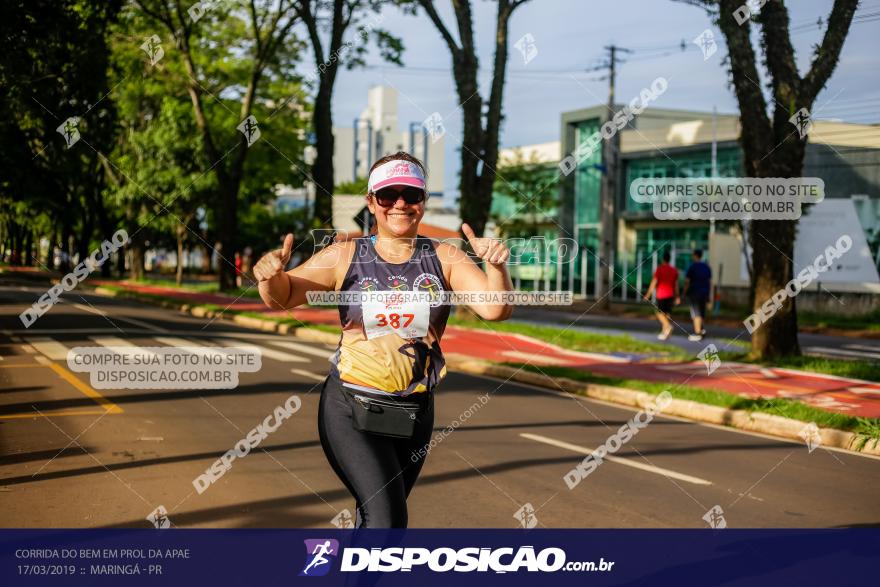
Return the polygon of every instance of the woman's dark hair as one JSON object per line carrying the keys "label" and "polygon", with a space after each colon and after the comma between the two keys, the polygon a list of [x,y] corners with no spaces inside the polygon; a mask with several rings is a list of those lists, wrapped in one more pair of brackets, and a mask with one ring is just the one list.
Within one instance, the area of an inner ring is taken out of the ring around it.
{"label": "woman's dark hair", "polygon": [[427,172],[423,163],[416,157],[404,151],[399,151],[395,153],[383,156],[373,163],[368,173],[370,173],[379,166],[393,160],[402,160],[410,162],[418,166],[422,171],[427,180]]}
{"label": "woman's dark hair", "polygon": [[670,262],[671,258],[670,252],[665,250],[662,256],[662,260],[665,262]]}

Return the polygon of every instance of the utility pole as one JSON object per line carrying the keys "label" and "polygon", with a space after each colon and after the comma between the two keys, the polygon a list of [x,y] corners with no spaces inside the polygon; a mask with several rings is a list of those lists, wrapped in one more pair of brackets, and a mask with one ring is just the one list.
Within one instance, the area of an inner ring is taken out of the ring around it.
{"label": "utility pole", "polygon": [[[614,136],[603,141],[602,167],[604,172],[601,185],[600,202],[600,264],[602,268],[597,276],[597,301],[601,301],[600,307],[607,309],[610,305],[610,296],[613,282],[614,255],[617,245],[617,179],[619,164],[620,131],[615,130]],[[628,53],[632,51],[612,44],[604,48],[609,52],[607,67],[609,71],[609,88],[606,118],[602,123],[610,121],[615,112],[615,87],[618,53]]]}
{"label": "utility pole", "polygon": [[[714,180],[718,175],[717,166],[717,108],[713,105],[712,124],[711,162],[711,176]],[[715,234],[715,219],[710,217],[710,234]]]}

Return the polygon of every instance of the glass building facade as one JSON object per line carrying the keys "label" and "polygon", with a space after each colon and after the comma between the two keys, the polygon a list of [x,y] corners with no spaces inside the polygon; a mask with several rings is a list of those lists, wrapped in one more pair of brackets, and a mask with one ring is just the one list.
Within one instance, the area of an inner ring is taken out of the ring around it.
{"label": "glass building facade", "polygon": [[[623,160],[624,174],[624,189],[622,194],[626,202],[624,211],[651,214],[651,203],[638,203],[629,196],[629,189],[634,179],[643,178],[665,178],[712,177],[711,149],[697,151],[650,158],[628,159]],[[718,177],[736,177],[741,175],[742,158],[740,149],[735,146],[717,150],[716,164]]]}

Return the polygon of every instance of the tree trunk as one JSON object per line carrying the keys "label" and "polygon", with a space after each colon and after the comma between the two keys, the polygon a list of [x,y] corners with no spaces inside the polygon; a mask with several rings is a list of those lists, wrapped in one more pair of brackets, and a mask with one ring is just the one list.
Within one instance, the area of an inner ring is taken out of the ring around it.
{"label": "tree trunk", "polygon": [[312,170],[312,176],[315,186],[314,219],[322,227],[329,227],[333,225],[332,210],[332,196],[334,189],[334,168],[333,163],[334,141],[331,103],[333,80],[326,71],[321,77],[319,89],[315,102],[313,116],[313,124],[316,140],[316,155]]}
{"label": "tree trunk", "polygon": [[64,274],[69,272],[71,268],[72,253],[70,245],[72,231],[69,220],[65,220],[63,226],[60,246],[61,252],[61,261],[59,271]]}
{"label": "tree trunk", "polygon": [[[773,220],[752,221],[750,234],[754,275],[752,287],[754,292],[753,311],[758,312],[763,304],[777,292],[784,289],[793,276],[793,255],[796,226],[795,221]],[[752,357],[767,359],[800,354],[797,323],[796,298],[786,296],[781,306],[771,318],[752,333]]]}
{"label": "tree trunk", "polygon": [[23,265],[28,266],[33,265],[32,246],[33,239],[33,235],[32,231],[28,229],[26,232],[24,244],[23,248],[22,261]]}
{"label": "tree trunk", "polygon": [[[789,220],[756,220],[751,222],[749,240],[752,247],[752,311],[758,313],[762,305],[777,292],[784,289],[794,276],[794,248],[798,222]],[[796,298],[786,296],[781,306],[771,318],[752,333],[752,356],[763,360],[800,354],[796,306]],[[766,159],[763,165],[759,162],[752,168],[758,177],[795,178],[802,176],[805,143],[782,126],[777,132],[786,133],[772,159]]]}
{"label": "tree trunk", "polygon": [[[120,248],[117,252],[117,274],[121,277],[125,276],[126,266],[126,256],[128,253],[128,245],[127,245]],[[104,264],[109,267],[109,262]],[[109,269],[108,273],[107,277],[109,277]],[[102,272],[102,276],[104,276],[103,271]]]}
{"label": "tree trunk", "polygon": [[184,248],[186,237],[186,227],[182,223],[178,223],[176,231],[177,249],[176,283],[179,287],[182,283],[184,268]]}
{"label": "tree trunk", "polygon": [[221,291],[228,291],[236,288],[236,274],[234,262],[235,254],[238,250],[237,227],[237,201],[238,185],[231,182],[229,184],[220,186],[221,195],[216,213],[220,245],[218,265],[219,285]]}
{"label": "tree trunk", "polygon": [[142,233],[138,233],[132,236],[128,246],[129,260],[129,279],[136,281],[145,279],[145,239]]}
{"label": "tree trunk", "polygon": [[202,273],[207,274],[213,273],[212,272],[211,260],[215,249],[210,243],[213,239],[206,234],[202,241],[204,252],[204,259],[202,265]]}
{"label": "tree trunk", "polygon": [[480,185],[480,168],[482,164],[482,144],[483,140],[482,111],[483,102],[478,92],[476,73],[478,65],[476,57],[465,54],[454,64],[454,74],[457,90],[463,113],[463,134],[461,152],[461,167],[459,181],[459,204],[462,221],[470,226],[479,237],[483,234],[489,215],[491,203],[491,187],[487,199],[484,187]]}
{"label": "tree trunk", "polygon": [[[102,196],[98,192],[93,202],[95,216],[103,239],[109,239],[115,231],[113,226],[110,221]],[[111,276],[112,264],[109,260],[102,264],[100,269],[102,278],[108,278]],[[124,265],[119,274],[124,273]]]}
{"label": "tree trunk", "polygon": [[82,262],[90,254],[89,247],[91,236],[93,234],[94,222],[94,216],[90,213],[84,212],[82,219],[80,234],[76,245],[78,256],[78,262]]}

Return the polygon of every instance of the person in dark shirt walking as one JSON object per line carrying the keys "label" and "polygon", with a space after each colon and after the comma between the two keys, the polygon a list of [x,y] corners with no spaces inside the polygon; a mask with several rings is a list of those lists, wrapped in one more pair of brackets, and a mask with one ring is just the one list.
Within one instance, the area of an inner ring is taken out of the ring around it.
{"label": "person in dark shirt walking", "polygon": [[689,303],[691,316],[695,332],[687,338],[692,341],[701,341],[705,333],[705,319],[706,309],[711,290],[711,269],[708,264],[702,261],[703,253],[702,249],[695,249],[692,254],[692,263],[686,272],[684,289],[684,293]]}

